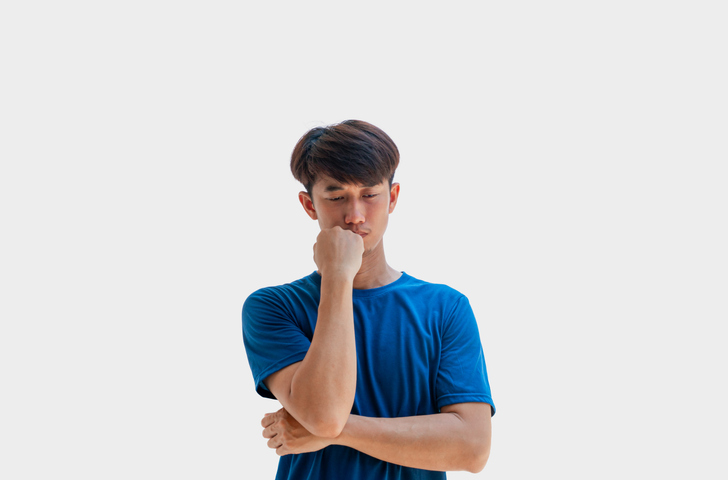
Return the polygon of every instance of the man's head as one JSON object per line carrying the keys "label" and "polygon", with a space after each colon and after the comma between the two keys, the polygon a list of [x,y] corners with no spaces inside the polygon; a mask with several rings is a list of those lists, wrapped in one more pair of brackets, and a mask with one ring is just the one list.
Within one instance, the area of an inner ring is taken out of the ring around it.
{"label": "man's head", "polygon": [[378,128],[366,122],[355,120],[349,120],[335,125],[315,128],[306,133],[299,141],[294,149],[291,160],[291,169],[294,176],[307,190],[299,193],[299,200],[310,217],[318,221],[322,229],[337,226],[361,234],[368,252],[381,249],[381,241],[388,222],[388,215],[394,210],[399,192],[399,185],[392,182],[399,160],[399,153],[397,147],[388,135]]}
{"label": "man's head", "polygon": [[344,184],[374,185],[386,179],[391,187],[396,167],[399,162],[399,153],[397,147],[387,134],[375,126],[366,122],[357,120],[349,120],[326,127],[316,127],[307,132],[297,143],[291,156],[291,169],[294,177],[304,185],[310,195],[314,185],[320,177],[325,176]]}

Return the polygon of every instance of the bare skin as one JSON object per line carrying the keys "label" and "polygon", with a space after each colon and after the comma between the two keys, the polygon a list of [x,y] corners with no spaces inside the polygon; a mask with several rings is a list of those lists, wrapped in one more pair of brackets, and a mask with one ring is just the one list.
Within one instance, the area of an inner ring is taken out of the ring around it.
{"label": "bare skin", "polygon": [[368,418],[350,414],[356,388],[356,352],[353,321],[352,289],[368,289],[384,286],[397,280],[402,274],[388,265],[384,254],[383,239],[389,217],[396,205],[400,188],[399,184],[388,185],[387,180],[372,186],[342,184],[323,176],[313,186],[311,194],[299,192],[299,200],[309,217],[318,221],[321,231],[314,246],[314,260],[322,277],[321,292],[317,324],[309,351],[303,361],[289,365],[265,379],[265,384],[284,407],[278,412],[266,415],[261,423],[270,448],[274,448],[279,455],[316,451],[333,444],[345,445],[391,463],[432,470],[482,470],[489,455],[491,431],[490,405],[482,403],[462,403],[443,407],[439,414],[397,418]]}

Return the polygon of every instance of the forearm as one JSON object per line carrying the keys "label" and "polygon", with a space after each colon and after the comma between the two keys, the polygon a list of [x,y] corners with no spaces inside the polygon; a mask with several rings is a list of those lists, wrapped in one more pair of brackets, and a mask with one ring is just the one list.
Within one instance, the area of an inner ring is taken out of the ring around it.
{"label": "forearm", "polygon": [[452,412],[410,417],[390,418],[374,418],[351,415],[340,436],[335,439],[334,443],[347,446],[387,462],[414,468],[441,471],[464,470],[475,472],[482,470],[488,458],[490,449],[490,419],[486,420],[488,425],[480,424],[476,427],[457,414]]}
{"label": "forearm", "polygon": [[316,327],[309,350],[291,379],[290,392],[285,406],[302,424],[317,434],[323,436],[336,436],[340,432],[348,418],[354,400],[357,373],[355,335],[353,322],[352,285],[351,280],[335,276],[322,276],[321,296]]}

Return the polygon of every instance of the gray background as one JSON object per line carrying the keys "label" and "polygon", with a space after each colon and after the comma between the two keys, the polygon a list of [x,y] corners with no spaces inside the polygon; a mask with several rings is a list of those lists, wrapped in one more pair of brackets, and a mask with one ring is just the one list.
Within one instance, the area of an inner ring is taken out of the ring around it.
{"label": "gray background", "polygon": [[726,478],[725,335],[717,330],[727,316],[726,132],[728,125],[726,8],[718,1],[647,2],[406,2],[151,2],[3,2],[0,8],[0,223],[1,227],[0,436],[2,478],[273,478],[277,459],[260,435],[259,418],[279,404],[256,397],[241,340],[240,311],[245,297],[259,287],[290,281],[314,271],[311,248],[318,228],[302,211],[287,163],[295,141],[310,127],[353,118],[368,120],[389,133],[401,150],[401,196],[386,238],[389,264],[415,276],[453,286],[469,296],[478,319],[496,405],[491,460],[480,475],[453,473],[449,478],[687,478]]}

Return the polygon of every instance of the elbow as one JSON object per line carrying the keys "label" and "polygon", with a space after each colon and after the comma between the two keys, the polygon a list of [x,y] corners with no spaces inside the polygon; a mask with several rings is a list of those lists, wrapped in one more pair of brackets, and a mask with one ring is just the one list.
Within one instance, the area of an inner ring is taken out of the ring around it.
{"label": "elbow", "polygon": [[318,437],[331,439],[336,438],[342,433],[348,419],[348,415],[344,416],[330,416],[313,419],[311,419],[307,428],[310,433]]}
{"label": "elbow", "polygon": [[478,473],[484,469],[489,458],[490,452],[490,442],[479,442],[478,444],[473,446],[467,465],[465,466],[465,470],[471,473]]}
{"label": "elbow", "polygon": [[311,425],[310,429],[310,433],[318,437],[331,439],[336,438],[340,435],[343,430],[345,423],[335,422],[322,422]]}
{"label": "elbow", "polygon": [[474,457],[473,458],[468,466],[467,465],[466,471],[473,473],[477,473],[481,472],[484,468],[490,455],[486,454]]}
{"label": "elbow", "polygon": [[290,397],[288,402],[292,404],[293,415],[308,432],[317,437],[332,439],[340,435],[348,421],[353,402],[347,405],[338,405],[330,403],[322,404],[315,401],[301,402],[295,402]]}

